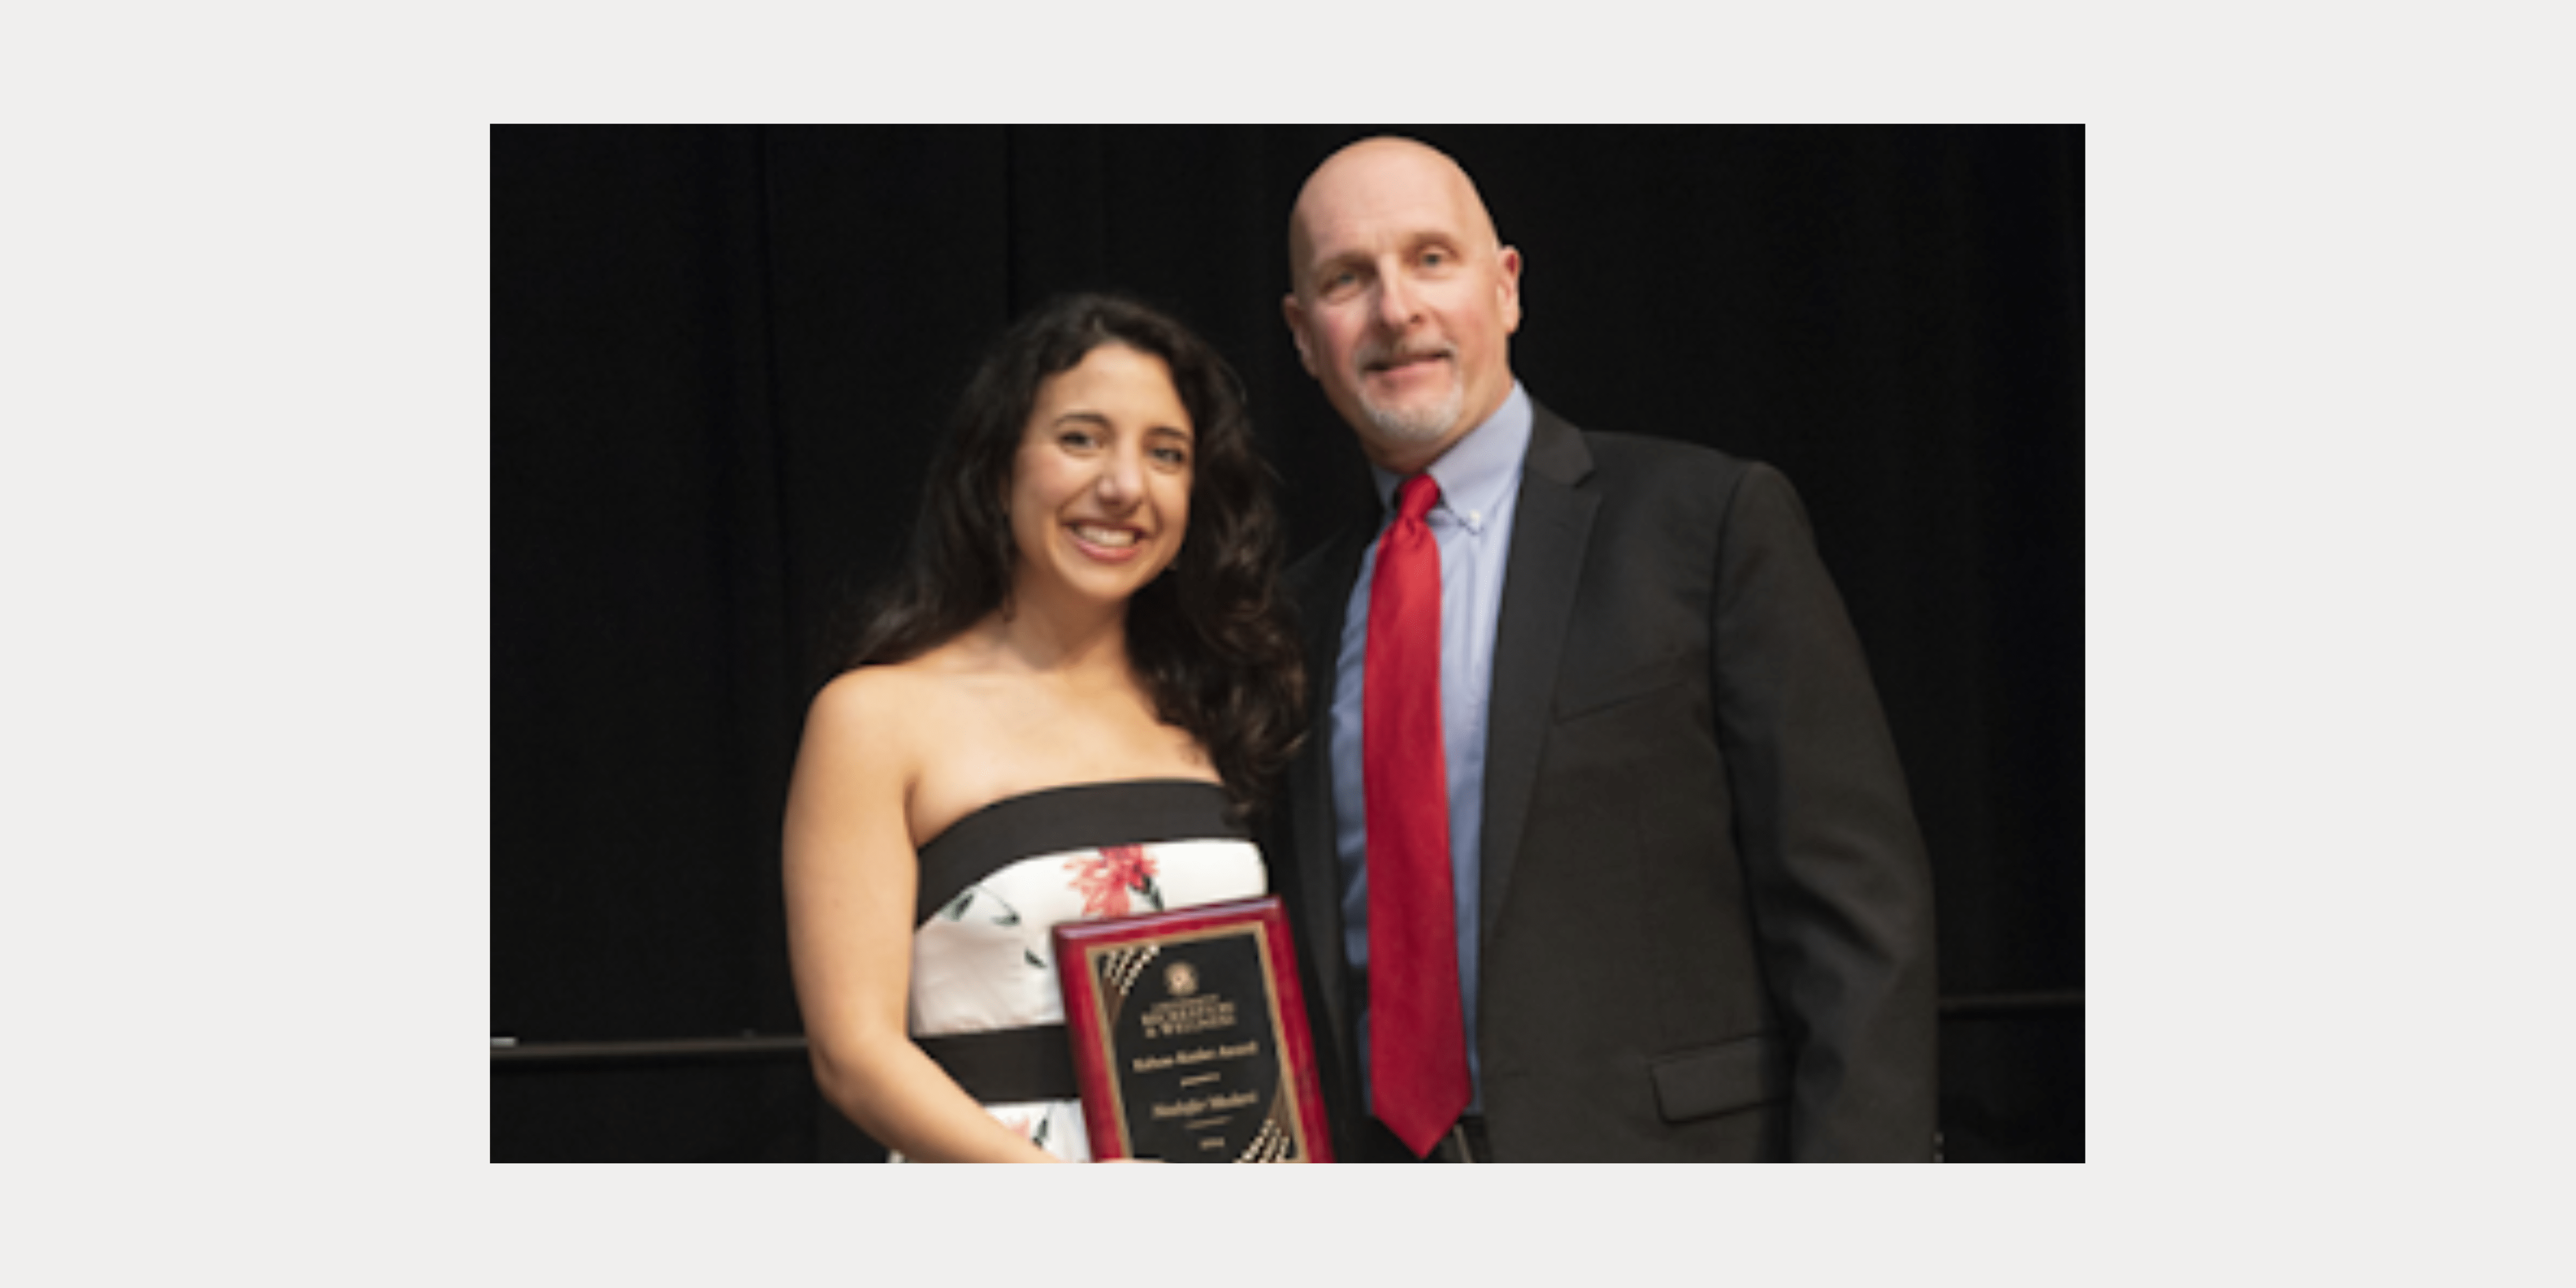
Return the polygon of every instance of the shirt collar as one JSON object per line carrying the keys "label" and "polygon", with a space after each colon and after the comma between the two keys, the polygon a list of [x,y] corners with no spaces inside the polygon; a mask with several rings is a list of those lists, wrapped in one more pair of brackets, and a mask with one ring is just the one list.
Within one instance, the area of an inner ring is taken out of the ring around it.
{"label": "shirt collar", "polygon": [[[1516,380],[1504,401],[1486,420],[1463,436],[1427,467],[1441,493],[1439,508],[1447,509],[1478,532],[1516,488],[1533,425],[1532,406],[1522,386]],[[1370,469],[1383,507],[1391,511],[1395,491],[1405,477],[1372,465]]]}

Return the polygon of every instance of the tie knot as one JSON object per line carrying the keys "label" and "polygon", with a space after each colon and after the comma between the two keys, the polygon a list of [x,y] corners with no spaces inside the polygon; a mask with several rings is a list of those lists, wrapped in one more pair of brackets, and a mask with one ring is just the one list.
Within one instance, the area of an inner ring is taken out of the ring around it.
{"label": "tie knot", "polygon": [[1422,521],[1437,502],[1440,495],[1437,482],[1425,471],[1406,479],[1399,485],[1397,493],[1398,521]]}

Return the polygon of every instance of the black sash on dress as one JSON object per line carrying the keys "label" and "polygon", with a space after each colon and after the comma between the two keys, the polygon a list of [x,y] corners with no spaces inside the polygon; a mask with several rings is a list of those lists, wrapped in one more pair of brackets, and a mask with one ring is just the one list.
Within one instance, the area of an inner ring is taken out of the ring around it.
{"label": "black sash on dress", "polygon": [[1041,1100],[1068,1100],[1080,1097],[1066,1029],[1061,1023],[979,1033],[914,1038],[915,1043],[974,1098],[983,1103],[1011,1103]]}

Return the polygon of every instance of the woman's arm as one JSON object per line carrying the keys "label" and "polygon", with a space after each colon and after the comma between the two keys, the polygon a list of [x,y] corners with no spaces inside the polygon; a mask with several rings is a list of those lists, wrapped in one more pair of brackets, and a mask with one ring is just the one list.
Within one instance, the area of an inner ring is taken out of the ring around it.
{"label": "woman's arm", "polygon": [[871,668],[842,676],[823,689],[811,708],[791,783],[784,835],[784,882],[793,977],[817,1083],[823,1094],[874,1140],[918,1161],[1061,1162],[1000,1124],[919,1049],[907,1033],[908,982],[918,870],[907,819],[908,798],[919,764],[908,733],[929,727],[912,708],[916,690],[907,677]]}

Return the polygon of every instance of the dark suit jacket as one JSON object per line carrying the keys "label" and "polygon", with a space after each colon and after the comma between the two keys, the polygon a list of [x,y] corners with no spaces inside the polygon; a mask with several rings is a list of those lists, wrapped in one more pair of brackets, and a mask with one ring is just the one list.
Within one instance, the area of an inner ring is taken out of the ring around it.
{"label": "dark suit jacket", "polygon": [[[1582,432],[1539,408],[1521,485],[1493,660],[1484,802],[1479,1053],[1488,1133],[1499,1161],[1929,1160],[1933,1152],[1936,1089],[1932,890],[1902,774],[1859,644],[1788,481],[1770,467],[1663,440]],[[1388,1157],[1393,1137],[1362,1112],[1340,912],[1328,730],[1343,614],[1373,527],[1361,526],[1327,543],[1291,569],[1316,721],[1267,836],[1273,879],[1295,918],[1337,1153],[1345,1162]]]}

